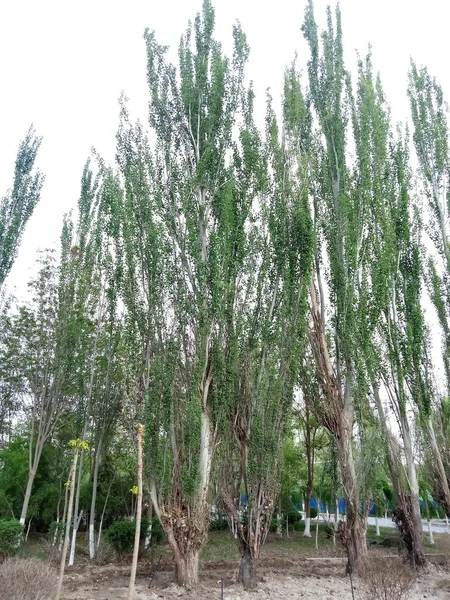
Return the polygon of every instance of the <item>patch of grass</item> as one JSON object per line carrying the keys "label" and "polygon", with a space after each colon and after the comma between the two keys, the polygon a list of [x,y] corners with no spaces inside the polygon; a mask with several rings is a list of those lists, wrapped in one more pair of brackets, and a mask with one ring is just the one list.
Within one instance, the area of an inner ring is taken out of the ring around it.
{"label": "patch of grass", "polygon": [[209,533],[207,544],[203,548],[201,554],[201,559],[206,562],[229,561],[234,561],[239,558],[239,554],[236,541],[229,531],[213,531]]}

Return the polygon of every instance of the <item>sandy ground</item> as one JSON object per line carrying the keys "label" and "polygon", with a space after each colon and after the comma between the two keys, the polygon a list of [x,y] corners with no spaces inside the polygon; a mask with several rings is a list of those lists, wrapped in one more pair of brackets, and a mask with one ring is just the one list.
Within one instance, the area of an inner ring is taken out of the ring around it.
{"label": "sandy ground", "polygon": [[[164,567],[155,574],[149,586],[151,575],[151,569],[140,569],[136,583],[136,600],[176,599],[183,598],[194,600],[209,600],[221,598],[220,579],[224,579],[224,600],[294,599],[313,598],[317,600],[335,598],[352,600],[350,580],[343,573],[343,562],[338,559],[301,559],[301,564],[261,565],[260,571],[265,576],[260,576],[257,589],[251,592],[244,592],[241,587],[233,582],[236,575],[233,563],[215,563],[202,571],[201,582],[195,591],[188,592],[171,583],[172,577],[170,570]],[[101,567],[88,567],[81,569],[67,571],[63,596],[64,600],[119,600],[127,598],[129,567],[112,565]],[[450,572],[443,567],[431,565],[427,573],[421,574],[410,596],[410,600],[450,600]],[[360,582],[356,579],[354,583],[355,600],[365,599]]]}

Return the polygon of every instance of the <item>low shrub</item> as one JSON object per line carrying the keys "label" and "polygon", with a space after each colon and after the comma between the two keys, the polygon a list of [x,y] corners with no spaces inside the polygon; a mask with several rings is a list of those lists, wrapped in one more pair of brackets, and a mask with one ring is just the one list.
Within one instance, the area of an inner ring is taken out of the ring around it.
{"label": "low shrub", "polygon": [[287,519],[290,525],[298,522],[301,521],[302,517],[301,513],[299,511],[295,510],[291,510],[287,512]]}
{"label": "low shrub", "polygon": [[300,521],[293,523],[293,530],[296,531],[302,531],[303,529],[303,525]]}
{"label": "low shrub", "polygon": [[277,532],[278,524],[278,520],[276,519],[272,519],[271,522],[269,529],[269,531],[273,533]]}
{"label": "low shrub", "polygon": [[412,588],[416,579],[416,575],[412,569],[399,559],[394,559],[391,557],[381,557],[376,559],[366,560],[359,569],[360,583],[360,592],[362,592],[362,598],[366,600],[403,600],[409,597]]}
{"label": "low shrub", "polygon": [[310,517],[311,519],[315,519],[318,515],[318,509],[315,507],[310,507]]}
{"label": "low shrub", "polygon": [[23,535],[23,528],[19,521],[15,520],[0,520],[0,556],[5,557],[15,552],[19,546]]}
{"label": "low shrub", "polygon": [[57,572],[49,565],[38,559],[13,557],[7,559],[0,567],[0,600],[46,600],[53,598],[56,590],[57,576]]}
{"label": "low shrub", "polygon": [[[161,524],[158,518],[154,517],[152,520],[151,544],[152,545],[159,543],[164,540],[165,536],[165,534]],[[147,527],[148,525],[148,520],[147,522]]]}
{"label": "low shrub", "polygon": [[[121,520],[113,523],[107,530],[107,539],[119,556],[123,556],[132,553],[134,545],[134,540],[136,528],[135,521]],[[152,526],[151,545],[159,542],[164,538],[164,533],[158,519],[154,518],[152,521]],[[149,526],[149,520],[146,518],[141,519],[140,545],[142,550]]]}
{"label": "low shrub", "polygon": [[227,530],[229,526],[227,518],[223,517],[219,517],[211,520],[210,525],[210,531],[220,531]]}

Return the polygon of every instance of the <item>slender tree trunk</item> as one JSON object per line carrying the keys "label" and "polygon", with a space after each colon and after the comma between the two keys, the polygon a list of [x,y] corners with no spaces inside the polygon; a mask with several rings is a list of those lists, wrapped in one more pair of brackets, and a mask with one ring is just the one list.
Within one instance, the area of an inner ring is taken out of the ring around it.
{"label": "slender tree trunk", "polygon": [[[311,434],[309,430],[309,425],[307,422],[306,427],[306,449],[307,471],[307,480],[305,498],[305,522],[304,537],[311,537],[310,527],[311,517],[311,498],[313,487],[313,468],[314,470]],[[309,419],[309,413],[308,411],[305,418]]]}
{"label": "slender tree trunk", "polygon": [[92,560],[95,556],[95,525],[96,507],[96,503],[98,480],[98,474],[100,462],[100,458],[103,442],[104,430],[102,429],[96,451],[94,463],[93,482],[90,513],[89,524],[89,555]]}
{"label": "slender tree trunk", "polygon": [[107,504],[109,497],[112,485],[113,485],[113,480],[109,485],[108,489],[100,521],[98,533],[97,544],[97,551],[98,549],[101,541],[101,537],[103,525],[104,516],[106,511]]}
{"label": "slender tree trunk", "polygon": [[246,546],[245,550],[241,556],[238,578],[238,583],[242,583],[244,590],[250,590],[256,588],[256,561],[252,555],[250,549]]}
{"label": "slender tree trunk", "polygon": [[380,531],[378,515],[377,513],[375,517],[376,527],[376,536],[379,537],[381,536]]}
{"label": "slender tree trunk", "polygon": [[[75,499],[75,503],[72,536],[68,566],[72,566],[74,564],[77,534],[79,525],[81,521],[83,510],[79,515],[79,502],[81,489],[81,485],[83,466],[84,450],[82,449],[80,454],[79,467]],[[86,433],[86,422],[83,432],[83,440],[85,439]]]}
{"label": "slender tree trunk", "polygon": [[31,527],[32,517],[29,520],[27,530],[27,532],[25,538],[25,542],[27,541],[29,533]]}
{"label": "slender tree trunk", "polygon": [[78,449],[75,449],[70,480],[70,491],[66,525],[63,549],[62,551],[57,589],[54,600],[59,600],[61,593],[65,568],[65,564],[69,542],[74,497],[75,489],[76,475],[78,456]]}
{"label": "slender tree trunk", "polygon": [[404,450],[406,466],[409,488],[410,498],[411,518],[413,523],[412,556],[413,566],[419,567],[425,564],[426,561],[423,550],[423,532],[421,515],[420,511],[419,488],[413,454],[412,444],[409,425],[406,415],[400,413],[400,424],[404,445]]}
{"label": "slender tree trunk", "polygon": [[[62,523],[65,524],[66,522],[68,506],[69,488],[68,484],[65,487],[64,506],[63,510]],[[58,534],[59,536],[59,540],[58,551],[61,552],[64,537],[64,533],[62,529]]]}
{"label": "slender tree trunk", "polygon": [[[23,503],[22,508],[20,519],[20,522],[24,527],[26,519],[33,486],[35,477],[37,472],[43,447],[43,442],[40,438],[36,442],[35,452],[31,465],[30,463],[29,475]],[[32,444],[32,440],[30,438],[30,444]]]}
{"label": "slender tree trunk", "polygon": [[410,443],[409,425],[403,421],[400,424],[405,445],[405,456],[407,463],[412,464],[412,479],[416,487],[416,505],[418,509],[418,518],[413,512],[413,503],[411,495],[406,495],[400,472],[402,467],[392,448],[391,439],[391,433],[388,427],[377,385],[373,384],[374,399],[386,443],[386,454],[389,472],[394,491],[395,507],[393,513],[393,518],[399,530],[400,535],[408,551],[409,560],[412,565],[421,565],[425,559],[422,549],[422,527],[418,494],[418,487],[412,455],[411,442],[408,447],[408,458],[406,458],[407,450],[403,430],[406,429],[406,438]]}
{"label": "slender tree trunk", "polygon": [[428,502],[426,498],[426,492],[424,492],[424,497],[423,495],[427,519],[428,530],[429,536],[429,543],[434,546],[434,538],[432,528],[432,523],[431,523],[429,507]]}
{"label": "slender tree trunk", "polygon": [[147,509],[147,513],[148,523],[149,523],[145,538],[144,547],[146,549],[150,546],[152,533],[153,506],[152,501],[150,496]]}
{"label": "slender tree trunk", "polygon": [[31,493],[36,473],[35,469],[30,470],[27,485],[23,504],[20,518],[20,522],[23,526],[25,525],[26,517],[31,496]]}
{"label": "slender tree trunk", "polygon": [[133,555],[130,578],[128,593],[128,600],[133,600],[135,593],[135,580],[136,576],[140,542],[141,518],[142,514],[143,480],[143,450],[144,426],[140,424],[138,426],[138,486],[135,535]]}
{"label": "slender tree trunk", "polygon": [[450,490],[448,481],[441,455],[436,439],[433,424],[431,419],[429,419],[427,424],[429,440],[434,460],[435,467],[438,478],[441,498],[440,499],[445,511],[446,515],[450,517]]}

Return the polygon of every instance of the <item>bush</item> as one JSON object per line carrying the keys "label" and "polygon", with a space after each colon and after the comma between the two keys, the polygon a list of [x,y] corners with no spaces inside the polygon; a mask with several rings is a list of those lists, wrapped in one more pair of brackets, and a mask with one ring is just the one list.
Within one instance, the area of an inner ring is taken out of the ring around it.
{"label": "bush", "polygon": [[228,524],[228,520],[224,517],[219,517],[211,520],[210,525],[210,531],[220,531],[227,530],[229,526]]}
{"label": "bush", "polygon": [[293,523],[293,527],[294,531],[302,531],[303,529],[303,525],[300,521]]}
{"label": "bush", "polygon": [[57,573],[47,564],[37,559],[23,559],[16,557],[6,560],[0,567],[0,600],[47,600],[53,597],[56,591]]}
{"label": "bush", "polygon": [[311,519],[315,519],[318,515],[318,509],[315,507],[310,507],[310,517]]}
{"label": "bush", "polygon": [[[164,531],[160,522],[158,518],[154,517],[152,520],[152,526],[151,545],[153,545],[161,542],[165,537]],[[148,525],[148,519],[147,521],[147,527]],[[145,533],[144,536],[145,538]]]}
{"label": "bush", "polygon": [[287,512],[287,519],[290,525],[298,522],[301,521],[302,517],[301,513],[299,511],[295,510],[291,510]]}
{"label": "bush", "polygon": [[135,529],[136,529],[134,521],[122,520],[113,523],[107,530],[107,536],[108,540],[115,550],[120,556],[131,553],[134,545]]}
{"label": "bush", "polygon": [[[121,556],[132,553],[134,545],[134,541],[136,526],[135,521],[121,520],[114,523],[107,529],[107,537],[109,542],[117,553]],[[157,518],[152,519],[152,531],[151,544],[157,543],[163,539],[164,535],[163,530]],[[141,523],[140,542],[142,547],[146,536],[150,521],[146,518],[142,518]]]}
{"label": "bush", "polygon": [[415,572],[399,559],[394,559],[390,557],[384,557],[365,561],[360,569],[359,574],[361,578],[360,589],[362,593],[362,597],[367,600],[402,600],[408,598],[416,577]]}
{"label": "bush", "polygon": [[23,528],[19,521],[15,520],[0,520],[0,555],[7,556],[15,551],[20,544],[23,534]]}

